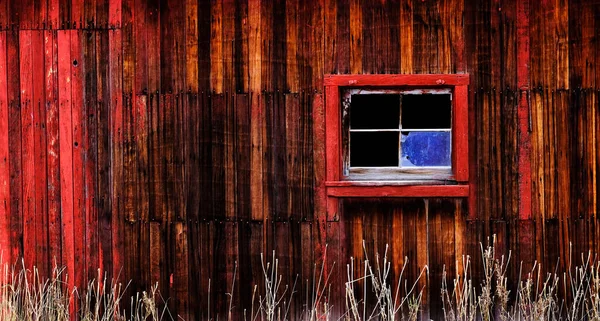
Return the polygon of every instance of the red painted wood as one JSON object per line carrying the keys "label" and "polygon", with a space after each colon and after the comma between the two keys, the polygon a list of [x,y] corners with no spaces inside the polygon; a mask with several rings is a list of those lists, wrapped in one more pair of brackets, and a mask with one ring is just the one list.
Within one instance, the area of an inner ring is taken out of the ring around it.
{"label": "red painted wood", "polygon": [[74,239],[74,258],[75,274],[73,276],[76,286],[81,287],[85,286],[85,272],[86,268],[85,259],[85,208],[84,175],[85,141],[84,136],[86,121],[83,100],[83,78],[82,67],[83,59],[81,39],[82,32],[78,30],[70,30],[70,60],[71,82],[71,90],[72,100],[71,104],[72,116],[72,128],[73,144],[71,145],[73,158],[73,203],[74,215],[73,219]]}
{"label": "red painted wood", "polygon": [[469,178],[469,143],[468,126],[469,122],[468,103],[468,97],[467,86],[456,86],[454,92],[454,102],[453,137],[453,146],[454,168],[455,180],[461,182],[467,182]]}
{"label": "red painted wood", "polygon": [[121,26],[122,12],[122,0],[109,0],[109,27],[112,28],[120,28]]}
{"label": "red painted wood", "polygon": [[71,78],[71,54],[70,49],[71,35],[69,30],[60,30],[57,35],[58,47],[58,79],[59,127],[59,150],[61,205],[62,243],[62,264],[66,266],[66,271],[69,277],[69,284],[73,285],[72,281],[75,274],[75,251],[74,226],[73,181],[73,159],[72,148],[73,144],[72,129],[72,101]]}
{"label": "red painted wood", "polygon": [[[121,30],[118,29],[109,31],[108,45],[109,49],[109,77],[110,99],[109,107],[110,115],[110,128],[112,147],[112,156],[111,163],[112,177],[111,196],[112,214],[111,219],[112,239],[112,253],[113,277],[122,276],[123,260],[123,230],[124,219],[120,216],[123,212],[122,196],[123,186],[123,112],[122,87],[122,53]],[[111,1],[112,6],[116,1]]]}
{"label": "red painted wood", "polygon": [[71,10],[71,15],[70,19],[72,24],[74,24],[74,27],[78,28],[82,28],[82,24],[84,23],[83,18],[84,0],[71,0],[71,5],[70,12]]}
{"label": "red painted wood", "polygon": [[395,86],[403,85],[408,86],[457,86],[469,84],[469,75],[465,74],[413,74],[409,75],[405,74],[376,74],[371,75],[326,75],[324,79],[324,84],[326,87],[331,86]]}
{"label": "red painted wood", "polygon": [[59,28],[59,0],[47,0],[48,20],[50,30],[51,29],[55,29]]}
{"label": "red painted wood", "polygon": [[327,86],[326,89],[325,127],[326,139],[325,146],[327,151],[326,154],[326,168],[327,174],[326,176],[328,181],[340,180],[340,167],[341,163],[340,152],[340,111],[339,90],[337,86]]}
{"label": "red painted wood", "polygon": [[12,263],[16,263],[23,255],[23,225],[22,206],[23,208],[22,185],[22,171],[21,138],[22,134],[21,129],[20,83],[19,48],[19,33],[16,29],[7,33],[7,89],[9,105],[9,161],[10,183],[9,191],[11,200],[10,213],[10,225],[11,253]]}
{"label": "red painted wood", "polygon": [[8,134],[9,128],[9,120],[7,86],[7,62],[6,47],[7,45],[6,32],[2,31],[0,34],[0,263],[11,262],[10,253],[10,201],[9,182],[10,178],[9,165],[9,138]]}
{"label": "red painted wood", "polygon": [[34,156],[35,178],[35,198],[34,196],[35,215],[36,266],[42,276],[47,276],[50,267],[48,255],[48,234],[47,195],[47,161],[46,112],[44,80],[45,75],[44,62],[44,32],[41,30],[32,31],[32,67],[33,85],[34,135]]}
{"label": "red painted wood", "polygon": [[[313,143],[314,182],[315,180],[314,207],[314,217],[317,222],[322,222],[326,219],[327,199],[325,183],[326,179],[326,164],[325,160],[326,152],[326,147],[324,143],[326,141],[325,124],[325,110],[323,102],[323,95],[315,95],[313,98]],[[318,238],[315,243],[316,256],[320,257],[324,254],[326,242],[325,237],[325,224],[320,224],[319,229]]]}
{"label": "red painted wood", "polygon": [[34,147],[33,106],[32,102],[33,98],[32,54],[31,41],[31,30],[25,30],[19,33],[20,92],[21,114],[21,146],[22,150],[21,159],[23,174],[22,200],[23,222],[23,252],[25,265],[29,268],[33,266],[35,262],[35,247],[36,241],[35,234],[35,207],[34,198],[35,194]]}
{"label": "red painted wood", "polygon": [[59,150],[59,121],[58,86],[58,44],[56,31],[44,31],[44,72],[46,115],[47,139],[47,167],[48,179],[47,183],[48,189],[48,233],[49,259],[51,266],[55,263],[61,264],[62,260],[61,233],[61,194]]}
{"label": "red painted wood", "polygon": [[351,185],[349,186],[329,186],[327,192],[328,196],[333,197],[469,197],[469,185],[397,185],[379,186]]}
{"label": "red painted wood", "polygon": [[518,1],[517,8],[517,59],[518,63],[517,68],[517,85],[520,91],[519,98],[519,103],[517,111],[518,125],[518,142],[519,148],[518,152],[519,180],[518,184],[519,192],[519,216],[521,220],[531,219],[531,208],[532,204],[531,199],[531,143],[530,126],[529,87],[530,44],[529,27],[529,18],[530,4],[529,0]]}
{"label": "red painted wood", "polygon": [[[340,180],[341,159],[340,144],[340,124],[341,120],[340,113],[339,88],[336,86],[326,86],[325,129],[326,139],[325,143],[326,151],[326,177],[327,181],[335,181]],[[338,200],[327,197],[327,220],[334,220],[338,213],[337,214],[339,207]]]}

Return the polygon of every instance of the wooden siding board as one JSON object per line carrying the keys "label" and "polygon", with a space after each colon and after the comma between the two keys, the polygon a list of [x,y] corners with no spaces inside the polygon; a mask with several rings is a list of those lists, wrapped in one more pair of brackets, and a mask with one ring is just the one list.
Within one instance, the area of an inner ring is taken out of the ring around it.
{"label": "wooden siding board", "polygon": [[[71,42],[71,32],[62,30],[57,34],[58,48],[58,83],[59,121],[60,171],[61,205],[62,241],[62,261],[65,265],[67,274],[77,279],[75,269],[75,248],[74,223],[73,176],[73,155],[72,150],[73,142],[72,121],[71,54],[70,46]],[[72,278],[69,284],[74,285]]]}
{"label": "wooden siding board", "polygon": [[44,72],[46,120],[47,132],[47,167],[48,179],[47,183],[48,197],[48,238],[49,254],[48,259],[50,264],[62,262],[61,233],[61,227],[60,214],[61,202],[59,150],[59,116],[58,93],[58,44],[56,31],[44,31]]}
{"label": "wooden siding board", "polygon": [[50,268],[48,253],[48,236],[47,177],[47,157],[46,114],[44,72],[44,32],[40,30],[32,31],[32,78],[34,79],[32,101],[34,112],[33,118],[34,124],[34,146],[35,188],[35,196],[34,201],[35,205],[36,265],[39,269],[40,275],[48,275]]}
{"label": "wooden siding board", "polygon": [[34,115],[33,88],[32,57],[32,35],[31,30],[24,30],[19,32],[19,62],[20,84],[21,148],[21,160],[23,174],[22,179],[23,250],[24,264],[27,266],[33,266],[36,262],[36,253],[35,246],[36,242],[35,213],[35,162]]}
{"label": "wooden siding board", "polygon": [[82,43],[83,30],[71,30],[70,56],[71,88],[72,145],[73,183],[73,209],[74,213],[73,217],[74,251],[75,258],[74,265],[76,270],[76,274],[72,276],[77,287],[84,287],[87,281],[85,275],[85,269],[87,266],[85,260],[85,239],[86,241],[85,220],[86,216],[85,209],[85,192],[84,188],[85,180],[84,171],[86,143],[84,136],[86,132],[86,113],[84,107],[84,75],[82,69],[83,58]]}
{"label": "wooden siding board", "polygon": [[98,226],[99,262],[102,274],[106,273],[112,277],[112,232],[111,228],[112,220],[111,175],[111,142],[110,111],[109,107],[111,103],[109,81],[109,55],[105,54],[109,51],[109,38],[107,30],[96,34],[96,60],[97,70],[96,75],[97,89],[96,93],[97,97],[96,103],[97,127],[97,169],[98,181],[97,185],[98,201]]}
{"label": "wooden siding board", "polygon": [[10,215],[10,173],[9,132],[9,110],[8,87],[7,48],[7,31],[0,31],[0,141],[0,234],[0,251],[3,262],[11,262]]}

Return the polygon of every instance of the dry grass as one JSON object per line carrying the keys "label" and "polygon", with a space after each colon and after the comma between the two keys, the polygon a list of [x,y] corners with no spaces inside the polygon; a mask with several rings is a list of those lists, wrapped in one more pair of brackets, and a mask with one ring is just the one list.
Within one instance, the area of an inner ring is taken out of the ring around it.
{"label": "dry grass", "polygon": [[[495,252],[495,237],[487,247],[481,246],[483,274],[479,292],[473,285],[472,279],[469,274],[471,262],[469,257],[463,258],[463,267],[464,275],[457,275],[452,284],[452,291],[447,284],[447,275],[443,273],[442,288],[442,297],[445,320],[450,321],[498,320],[503,321],[563,321],[600,320],[600,262],[590,253],[586,256],[582,254],[580,263],[574,267],[570,264],[565,272],[559,273],[556,268],[554,272],[542,275],[542,266],[536,262],[523,280],[517,280],[517,289],[515,294],[511,295],[508,285],[507,271],[510,261],[510,251],[508,257],[502,256],[498,257]],[[522,276],[522,263],[518,274]]]}
{"label": "dry grass", "polygon": [[[535,263],[530,271],[522,272],[522,263],[518,275],[524,275],[523,279],[509,281],[508,271],[511,260],[511,252],[506,256],[496,254],[495,237],[485,246],[481,245],[481,281],[476,285],[471,274],[472,263],[470,256],[463,256],[460,263],[463,274],[454,276],[451,283],[444,268],[442,280],[441,297],[445,321],[579,321],[583,320],[600,321],[600,261],[590,253],[581,256],[577,265],[570,257],[565,271],[542,274],[542,266]],[[414,281],[409,283],[404,277],[408,259],[404,260],[400,273],[392,280],[392,262],[388,259],[388,246],[382,256],[376,253],[372,262],[363,242],[364,260],[359,262],[352,257],[346,267],[347,281],[345,285],[345,313],[338,319],[332,320],[330,298],[332,287],[329,278],[334,270],[335,261],[326,272],[325,264],[314,265],[313,279],[299,280],[297,276],[291,284],[285,284],[281,276],[279,262],[274,251],[268,259],[261,255],[262,277],[261,285],[254,285],[250,310],[240,311],[245,321],[283,321],[291,319],[290,311],[299,286],[305,286],[301,319],[307,321],[323,320],[328,321],[346,320],[350,321],[385,320],[415,321],[419,318],[424,290],[418,286],[420,279],[428,276],[426,266]],[[4,264],[0,276],[0,321],[68,321],[72,320],[93,321],[149,321],[174,320],[156,285],[147,292],[138,293],[128,300],[124,300],[123,295],[126,285],[109,281],[99,275],[82,290],[69,287],[68,278],[63,268],[55,267],[50,278],[42,279],[36,269],[28,270],[22,265],[19,269]],[[228,298],[227,320],[231,320],[236,305],[233,294],[237,285],[229,284],[230,291],[212,299]],[[516,284],[515,294],[510,292],[509,284]],[[218,320],[208,311],[208,320]],[[236,262],[233,280],[239,270]]]}
{"label": "dry grass", "polygon": [[99,276],[97,280],[92,280],[82,292],[77,288],[73,288],[68,285],[68,277],[62,268],[55,267],[50,278],[46,279],[41,278],[36,268],[28,271],[23,265],[19,270],[6,264],[5,263],[0,280],[0,320],[5,321],[69,321],[77,319],[83,321],[150,321],[173,320],[166,308],[159,309],[156,301],[160,296],[156,286],[152,287],[150,293],[142,292],[131,298],[130,312],[126,316],[125,309],[121,306],[124,287],[120,283],[110,282]]}

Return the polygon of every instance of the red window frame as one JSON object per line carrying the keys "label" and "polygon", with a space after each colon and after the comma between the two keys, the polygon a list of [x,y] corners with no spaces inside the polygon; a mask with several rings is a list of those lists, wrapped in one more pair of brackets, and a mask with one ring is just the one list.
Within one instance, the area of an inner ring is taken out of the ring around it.
{"label": "red window frame", "polygon": [[[328,198],[349,197],[469,197],[469,185],[468,94],[469,74],[421,74],[419,75],[325,75],[324,79],[325,93],[325,113],[326,179],[325,186]],[[341,138],[342,134],[341,121],[341,90],[348,88],[379,88],[425,88],[429,87],[450,88],[453,94],[452,107],[452,160],[453,184],[422,184],[414,185],[401,181],[358,181],[346,180],[342,179],[343,164]]]}

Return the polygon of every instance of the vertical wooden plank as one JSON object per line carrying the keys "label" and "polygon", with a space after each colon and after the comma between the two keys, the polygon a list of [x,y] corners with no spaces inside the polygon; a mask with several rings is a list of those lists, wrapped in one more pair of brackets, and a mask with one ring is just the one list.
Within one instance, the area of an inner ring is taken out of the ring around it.
{"label": "vertical wooden plank", "polygon": [[227,93],[231,93],[235,92],[235,74],[234,65],[237,63],[234,61],[235,57],[235,21],[236,1],[222,1],[221,6],[220,18],[221,20],[221,30],[222,34],[221,38],[222,44],[221,43],[222,65],[222,82],[223,90]]}
{"label": "vertical wooden plank", "polygon": [[138,95],[144,93],[148,93],[148,47],[147,26],[150,15],[146,1],[140,0],[135,0],[133,7],[134,24],[133,29],[135,43],[133,44],[134,50],[134,81],[135,85],[133,89],[134,94]]}
{"label": "vertical wooden plank", "polygon": [[35,246],[36,241],[35,228],[35,163],[34,125],[33,86],[32,63],[32,43],[31,30],[24,30],[19,32],[20,93],[21,125],[21,148],[22,150],[21,159],[23,174],[22,201],[23,207],[22,211],[23,215],[23,240],[24,262],[27,267],[32,267],[35,263],[36,259]]}
{"label": "vertical wooden plank", "polygon": [[363,19],[362,10],[363,2],[360,0],[351,0],[349,9],[350,13],[350,74],[357,74],[362,73],[363,69],[363,25],[362,21]]}
{"label": "vertical wooden plank", "polygon": [[123,242],[123,253],[129,258],[123,262],[122,273],[125,279],[133,280],[129,288],[124,291],[124,297],[129,297],[135,294],[135,289],[139,287],[139,282],[142,277],[139,270],[140,259],[138,250],[139,244],[139,230],[141,223],[139,219],[137,199],[137,187],[139,184],[137,180],[137,144],[133,143],[136,139],[135,134],[135,127],[137,124],[135,117],[135,106],[131,95],[124,94],[123,97],[123,119],[122,176],[122,194],[118,196],[121,198],[123,203],[122,210],[119,214],[124,222],[122,234]]}
{"label": "vertical wooden plank", "polygon": [[9,190],[10,192],[10,210],[11,259],[16,260],[23,255],[22,251],[23,223],[22,210],[23,204],[22,195],[23,173],[22,175],[21,148],[21,132],[20,99],[19,46],[19,32],[15,30],[7,32],[7,65],[8,83],[7,89],[9,104],[9,171],[11,173]]}
{"label": "vertical wooden plank", "polygon": [[120,272],[123,267],[123,241],[122,234],[124,221],[123,218],[123,132],[123,111],[122,88],[122,80],[121,76],[122,68],[122,37],[121,30],[108,30],[109,79],[110,101],[108,102],[110,113],[110,136],[112,153],[111,162],[111,169],[112,179],[111,194],[112,215],[111,219],[112,237],[112,250],[113,276],[116,277]]}
{"label": "vertical wooden plank", "polygon": [[262,47],[261,34],[261,7],[259,1],[252,1],[248,2],[249,32],[248,46],[250,55],[248,63],[249,67],[249,85],[251,110],[250,121],[251,142],[252,146],[251,155],[251,175],[250,179],[251,217],[254,220],[262,220],[263,216],[262,206],[263,198],[263,178],[262,173],[263,163],[262,140],[263,116],[260,92],[261,88],[261,72],[262,68],[261,64],[262,60],[261,51]]}
{"label": "vertical wooden plank", "polygon": [[71,32],[60,30],[57,35],[58,43],[58,85],[59,117],[60,175],[61,201],[62,245],[62,261],[66,266],[66,272],[70,277],[69,281],[71,285],[74,285],[72,278],[76,276],[75,265],[74,213],[73,194],[73,152],[72,148],[73,144],[72,119],[71,58]]}
{"label": "vertical wooden plank", "polygon": [[84,8],[84,1],[82,0],[71,0],[70,13],[70,18],[71,26],[74,28],[83,28],[84,24],[83,20]]}
{"label": "vertical wooden plank", "polygon": [[267,175],[266,190],[269,195],[271,213],[270,218],[275,220],[286,219],[287,213],[286,214],[288,198],[286,183],[287,179],[286,164],[285,160],[286,154],[286,143],[287,135],[285,125],[285,113],[286,115],[285,95],[278,93],[271,96],[272,102],[266,109],[266,124],[267,137],[266,141],[270,143],[268,147],[266,155],[268,177]]}
{"label": "vertical wooden plank", "polygon": [[212,200],[213,206],[213,211],[212,215],[217,218],[224,218],[226,214],[225,201],[226,201],[225,172],[225,142],[226,138],[225,131],[226,115],[227,103],[225,95],[213,95],[211,101],[211,117],[212,131],[211,136],[212,144],[211,142],[212,149],[211,153],[212,157],[212,190],[213,196]]}
{"label": "vertical wooden plank", "polygon": [[236,213],[238,219],[247,221],[251,216],[251,170],[252,172],[251,161],[252,150],[251,141],[251,116],[250,95],[236,95],[234,111],[235,115],[235,146],[233,155],[235,163],[236,197]]}
{"label": "vertical wooden plank", "polygon": [[274,63],[274,45],[273,14],[273,2],[260,2],[260,39],[259,39],[261,47],[260,55],[261,59],[261,74],[260,72],[261,80],[261,91],[272,92],[274,91],[273,75],[274,73],[273,67]]}
{"label": "vertical wooden plank", "polygon": [[199,10],[197,1],[193,0],[186,0],[185,9],[186,7],[185,20],[186,21],[185,28],[185,52],[186,56],[185,71],[186,78],[185,89],[197,94],[199,90],[198,58],[199,35],[198,28],[199,23],[198,16],[198,10]]}
{"label": "vertical wooden plank", "polygon": [[210,85],[211,90],[217,93],[222,93],[223,91],[224,64],[223,57],[223,41],[222,24],[223,15],[222,0],[214,0],[211,4],[211,30],[210,53]]}
{"label": "vertical wooden plank", "polygon": [[[326,93],[325,120],[326,124],[325,141],[325,146],[328,151],[325,156],[326,158],[326,181],[334,181],[340,178],[341,157],[337,131],[339,131],[340,123],[340,119],[339,115],[340,111],[339,104],[339,90],[337,86],[326,86]],[[333,220],[338,214],[338,200],[329,196],[327,199],[327,220]]]}
{"label": "vertical wooden plank", "polygon": [[223,151],[224,153],[224,178],[225,196],[224,200],[225,204],[225,215],[228,220],[235,220],[237,217],[236,207],[237,201],[236,178],[235,157],[235,153],[238,152],[235,148],[236,135],[235,110],[236,105],[235,100],[236,96],[233,94],[225,94],[225,106],[224,147]]}
{"label": "vertical wooden plank", "polygon": [[[313,2],[313,4],[310,8],[312,13],[311,19],[310,30],[312,31],[310,39],[311,44],[310,47],[312,55],[311,59],[312,71],[312,75],[311,84],[316,92],[322,92],[323,75],[330,72],[325,70],[325,62],[324,57],[327,50],[328,43],[324,42],[324,39],[327,39],[325,35],[326,26],[325,23],[325,14],[324,12],[325,0],[318,0]],[[326,8],[329,10],[330,6]]]}
{"label": "vertical wooden plank", "polygon": [[122,67],[122,84],[123,94],[132,95],[135,89],[135,55],[136,48],[134,20],[135,20],[134,5],[134,0],[122,0],[122,57],[123,64]]}
{"label": "vertical wooden plank", "polygon": [[159,9],[159,1],[147,3],[146,20],[145,25],[146,29],[145,33],[147,43],[146,47],[147,53],[148,85],[148,93],[157,93],[161,88],[161,57],[160,59],[161,51],[161,22],[160,17],[161,13]]}
{"label": "vertical wooden plank", "polygon": [[43,31],[32,31],[32,68],[33,90],[32,101],[34,112],[33,118],[34,126],[34,150],[35,194],[34,202],[35,204],[35,234],[36,264],[41,275],[47,276],[49,271],[48,250],[48,236],[47,189],[48,183],[47,179],[46,132],[46,113],[44,85],[45,74],[44,65],[44,36]]}
{"label": "vertical wooden plank", "polygon": [[251,4],[247,1],[235,1],[235,41],[234,39],[235,48],[234,67],[235,91],[239,93],[242,92],[247,94],[249,87],[249,80],[250,76],[249,71],[249,60],[250,56],[249,51],[250,24],[249,19],[249,6],[256,6],[256,4]]}
{"label": "vertical wooden plank", "polygon": [[33,26],[34,14],[33,16],[34,10],[34,0],[24,0],[22,1],[16,1],[12,3],[13,7],[18,10],[13,11],[13,15],[19,29],[22,30],[31,29]]}
{"label": "vertical wooden plank", "polygon": [[96,0],[86,0],[88,1],[84,1],[83,5],[82,26],[80,27],[84,28],[91,29],[95,27],[96,19]]}
{"label": "vertical wooden plank", "polygon": [[99,248],[98,245],[98,201],[97,184],[99,183],[97,171],[98,155],[98,127],[97,123],[98,115],[97,77],[96,52],[96,32],[86,31],[83,35],[83,63],[85,85],[84,86],[84,107],[82,115],[85,128],[83,143],[85,147],[84,151],[85,165],[84,177],[85,213],[85,234],[86,238],[85,242],[86,248],[85,254],[86,276],[89,280],[97,276],[97,269],[100,268],[98,257]]}
{"label": "vertical wooden plank", "polygon": [[[323,102],[323,96],[320,94],[315,94],[312,101],[313,117],[313,149],[314,157],[313,166],[314,184],[315,188],[314,193],[314,218],[317,222],[326,220],[327,216],[327,199],[325,183],[327,179],[325,152],[326,148],[324,143],[326,138],[325,127],[325,110]],[[325,247],[325,235],[324,230],[315,228],[315,232],[318,235],[315,252],[315,257],[322,257]],[[318,226],[324,228],[323,223]]]}
{"label": "vertical wooden plank", "polygon": [[299,5],[298,0],[291,0],[286,2],[285,13],[286,21],[285,19],[286,31],[286,76],[286,89],[294,93],[299,91],[300,86],[298,62],[297,58],[298,54],[298,15]]}
{"label": "vertical wooden plank", "polygon": [[519,170],[521,173],[519,183],[519,215],[520,219],[529,219],[531,215],[531,143],[529,127],[529,111],[530,107],[528,101],[529,78],[528,73],[530,55],[529,48],[529,16],[530,12],[529,7],[529,1],[520,1],[517,7],[517,57],[519,61],[517,68],[517,85],[520,91],[519,101],[519,105],[517,113],[518,117],[519,143]]}
{"label": "vertical wooden plank", "polygon": [[3,262],[11,262],[10,237],[10,193],[9,189],[10,185],[9,144],[9,108],[7,78],[7,31],[0,31],[0,254]]}
{"label": "vertical wooden plank", "polygon": [[285,92],[286,83],[287,65],[285,64],[287,47],[286,39],[286,35],[288,27],[286,24],[286,1],[276,1],[271,3],[271,9],[270,13],[272,18],[270,27],[271,37],[266,39],[271,39],[271,44],[270,49],[263,50],[263,53],[272,53],[271,59],[269,60],[271,67],[271,85],[268,90]]}
{"label": "vertical wooden plank", "polygon": [[[212,36],[212,1],[200,1],[198,9],[198,56],[198,74],[199,88],[203,88],[205,92],[209,92],[211,87],[212,50],[211,46]],[[253,21],[249,19],[248,24],[250,25]]]}
{"label": "vertical wooden plank", "polygon": [[60,26],[59,24],[58,28],[63,29],[71,29],[71,15],[70,11],[71,5],[72,0],[58,0],[58,7],[57,7]]}
{"label": "vertical wooden plank", "polygon": [[83,59],[81,41],[81,31],[77,30],[70,30],[70,61],[69,61],[71,77],[71,106],[72,128],[72,142],[73,190],[73,209],[74,257],[75,275],[71,275],[77,287],[83,287],[87,281],[84,273],[86,266],[85,257],[86,241],[85,232],[85,196],[84,183],[85,141],[84,136],[86,131],[83,95],[84,90],[83,85],[84,80],[83,78],[82,65]]}
{"label": "vertical wooden plank", "polygon": [[[431,232],[429,228],[429,224],[430,200],[424,198],[424,210],[419,212],[415,218],[416,238],[416,260],[418,269],[417,273],[422,270],[431,267],[430,254],[428,247]],[[430,320],[430,307],[431,295],[429,294],[430,288],[430,282],[429,271],[427,271],[419,281],[418,284],[419,290],[423,290],[422,303],[421,320]]]}
{"label": "vertical wooden plank", "polygon": [[108,5],[108,24],[110,28],[120,28],[121,26],[122,12],[122,0],[109,0]]}
{"label": "vertical wooden plank", "polygon": [[336,33],[337,27],[337,4],[335,0],[324,0],[324,6],[325,10],[324,17],[324,74],[333,74],[337,73],[336,55],[337,51]]}
{"label": "vertical wooden plank", "polygon": [[160,56],[160,65],[159,69],[160,81],[160,92],[166,94],[170,94],[176,91],[174,87],[175,79],[175,74],[174,70],[177,57],[177,53],[175,51],[175,29],[179,29],[182,27],[174,28],[172,25],[175,13],[174,1],[164,0],[160,0],[160,36],[159,40]]}
{"label": "vertical wooden plank", "polygon": [[45,31],[44,34],[44,77],[46,101],[45,99],[47,133],[48,137],[47,142],[47,150],[48,158],[47,163],[48,183],[48,229],[49,257],[47,258],[51,264],[62,262],[61,235],[61,193],[59,152],[60,154],[59,137],[58,68],[58,44],[56,31]]}
{"label": "vertical wooden plank", "polygon": [[112,228],[111,167],[111,134],[112,136],[110,121],[111,91],[109,83],[110,76],[109,59],[109,39],[108,31],[100,31],[95,34],[95,56],[97,68],[96,76],[97,112],[97,173],[98,225],[99,262],[102,274],[108,274],[112,279],[112,268],[113,264],[112,255]]}
{"label": "vertical wooden plank", "polygon": [[301,123],[305,121],[300,114],[300,98],[298,94],[289,94],[285,96],[285,151],[286,175],[287,179],[285,183],[287,188],[287,219],[299,220],[302,216],[301,199],[302,195],[301,182],[302,177],[301,168],[301,138],[300,133]]}
{"label": "vertical wooden plank", "polygon": [[8,29],[9,25],[9,1],[3,1],[0,5],[0,30],[3,30]]}
{"label": "vertical wooden plank", "polygon": [[48,11],[48,20],[49,26],[48,24],[49,29],[56,29],[60,27],[59,18],[59,0],[49,0],[47,1]]}
{"label": "vertical wooden plank", "polygon": [[173,304],[175,312],[178,318],[185,320],[190,320],[188,295],[189,290],[188,285],[189,271],[187,262],[189,253],[187,239],[188,229],[185,222],[176,222],[173,226],[174,241],[173,258],[174,264],[173,287],[172,296],[175,302]]}
{"label": "vertical wooden plank", "polygon": [[149,122],[147,100],[147,96],[143,95],[136,95],[134,109],[135,117],[135,146],[137,153],[137,173],[135,173],[137,183],[136,187],[137,209],[139,216],[139,232],[138,249],[139,253],[140,279],[140,287],[144,288],[151,285],[150,272],[148,265],[150,254],[150,227],[149,223],[150,217],[150,195],[149,191],[150,183],[149,177],[150,171],[148,150],[149,138]]}

